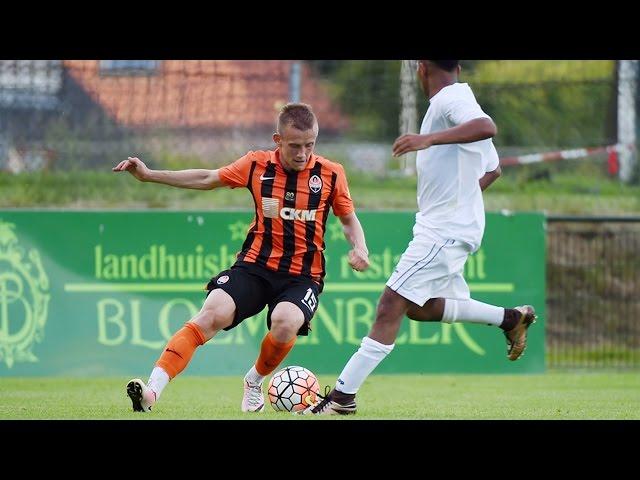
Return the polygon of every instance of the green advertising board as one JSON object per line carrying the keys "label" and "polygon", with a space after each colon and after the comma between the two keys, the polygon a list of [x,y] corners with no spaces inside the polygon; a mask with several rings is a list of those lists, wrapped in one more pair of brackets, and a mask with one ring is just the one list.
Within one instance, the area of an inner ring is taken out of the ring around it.
{"label": "green advertising board", "polygon": [[[232,265],[245,237],[254,212],[221,212],[19,211],[0,211],[0,376],[106,376],[110,375],[141,376],[148,374],[170,336],[201,308],[208,279]],[[504,336],[499,328],[467,323],[420,323],[405,319],[393,352],[374,373],[531,373],[544,371],[545,267],[544,217],[540,214],[488,215],[483,246],[466,262],[465,275],[474,299],[497,305],[514,306],[529,303],[535,305],[540,319],[530,330],[527,354],[515,363],[507,361]],[[375,315],[376,303],[396,263],[412,237],[413,212],[359,212],[370,251],[371,267],[363,273],[350,269],[347,259],[348,246],[337,218],[332,216],[327,225],[325,286],[309,337],[300,337],[283,365],[302,365],[317,373],[338,373],[368,332]],[[197,351],[184,374],[203,375],[242,375],[254,362],[266,329],[265,310],[229,332],[221,332]]]}

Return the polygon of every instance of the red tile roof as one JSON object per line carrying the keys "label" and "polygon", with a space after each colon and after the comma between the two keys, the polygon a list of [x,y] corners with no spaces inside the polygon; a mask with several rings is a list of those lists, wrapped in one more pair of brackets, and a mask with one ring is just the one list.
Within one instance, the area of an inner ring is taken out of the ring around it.
{"label": "red tile roof", "polygon": [[[202,128],[229,129],[273,129],[278,108],[288,100],[290,61],[266,60],[161,60],[157,73],[149,75],[117,75],[100,73],[98,60],[68,60],[63,62],[69,73],[96,103],[100,105],[111,118],[123,125],[133,127]],[[308,66],[302,63],[302,101],[311,105],[318,117],[321,130],[340,130],[346,128],[348,124],[318,79],[314,78]]]}

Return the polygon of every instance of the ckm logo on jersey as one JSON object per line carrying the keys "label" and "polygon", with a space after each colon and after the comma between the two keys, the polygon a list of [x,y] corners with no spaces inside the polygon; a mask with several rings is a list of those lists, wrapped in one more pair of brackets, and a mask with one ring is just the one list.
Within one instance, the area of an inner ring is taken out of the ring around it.
{"label": "ckm logo on jersey", "polygon": [[281,208],[280,215],[284,220],[296,220],[311,221],[315,221],[316,211],[318,210],[310,210],[296,209],[288,207]]}
{"label": "ckm logo on jersey", "polygon": [[266,218],[278,218],[278,216],[286,220],[315,221],[317,209],[311,210],[297,209],[290,207],[284,207],[279,210],[279,200],[272,198],[263,198],[263,213]]}
{"label": "ckm logo on jersey", "polygon": [[15,362],[37,362],[38,358],[32,352],[34,343],[43,341],[49,301],[49,281],[43,268],[39,253],[33,249],[27,251],[18,245],[18,239],[13,231],[14,225],[0,221],[0,362],[3,361],[10,369]]}
{"label": "ckm logo on jersey", "polygon": [[309,186],[310,190],[314,193],[318,193],[322,188],[323,184],[321,178],[317,175],[313,175],[309,180]]}

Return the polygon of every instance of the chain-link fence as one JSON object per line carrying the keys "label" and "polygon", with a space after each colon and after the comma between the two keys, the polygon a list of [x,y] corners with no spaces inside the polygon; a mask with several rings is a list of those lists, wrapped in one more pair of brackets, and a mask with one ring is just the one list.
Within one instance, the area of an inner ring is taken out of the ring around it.
{"label": "chain-link fence", "polygon": [[553,217],[548,219],[547,238],[547,348],[550,367],[606,367],[621,368],[640,367],[640,269],[640,217],[628,218],[624,223],[618,219]]}
{"label": "chain-link fence", "polygon": [[[221,164],[251,148],[270,148],[275,115],[281,105],[293,98],[312,104],[321,122],[320,150],[355,168],[381,175],[400,170],[403,164],[390,156],[390,145],[401,130],[416,130],[428,104],[414,79],[414,91],[407,90],[407,76],[412,73],[401,69],[402,61],[234,61],[112,60],[72,61],[68,60],[26,61],[0,61],[0,168],[11,171],[93,165],[129,153],[143,153],[159,159],[186,158],[209,164]],[[500,130],[495,142],[502,157],[511,158],[526,154],[614,145],[621,141],[634,143],[637,131],[635,115],[638,106],[636,61],[550,61],[463,61],[461,80],[470,83],[484,109],[494,118]],[[617,175],[621,167],[606,155],[596,154],[592,162],[585,162],[578,152],[572,160],[514,167],[513,176],[549,180],[580,168],[582,175]]]}
{"label": "chain-link fence", "polygon": [[637,183],[636,144],[638,129],[636,114],[639,104],[637,89],[638,61],[517,61],[476,62],[475,71],[470,75],[476,94],[486,111],[492,115],[501,130],[495,140],[507,175],[521,184],[531,182],[571,192],[599,194],[613,186],[608,180],[622,180],[626,183]]}

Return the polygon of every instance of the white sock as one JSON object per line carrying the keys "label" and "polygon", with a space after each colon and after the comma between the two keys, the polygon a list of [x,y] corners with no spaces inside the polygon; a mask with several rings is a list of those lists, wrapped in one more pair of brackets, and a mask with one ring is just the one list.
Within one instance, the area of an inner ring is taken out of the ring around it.
{"label": "white sock", "polygon": [[449,323],[453,323],[457,321],[487,324],[499,326],[503,322],[504,316],[504,308],[495,306],[477,301],[472,299],[468,300],[463,300],[445,299],[445,303],[442,322]]}
{"label": "white sock", "polygon": [[336,383],[336,390],[344,393],[355,394],[365,380],[382,360],[393,350],[395,344],[387,345],[383,344],[365,336],[362,340],[361,345],[357,352],[352,356],[345,366]]}
{"label": "white sock", "polygon": [[158,400],[163,390],[169,382],[170,378],[166,371],[161,368],[156,366],[153,370],[149,378],[147,385],[150,389],[154,391],[156,395],[156,400]]}
{"label": "white sock", "polygon": [[254,364],[244,377],[245,381],[252,384],[262,384],[263,381],[265,377],[259,374],[256,369]]}

